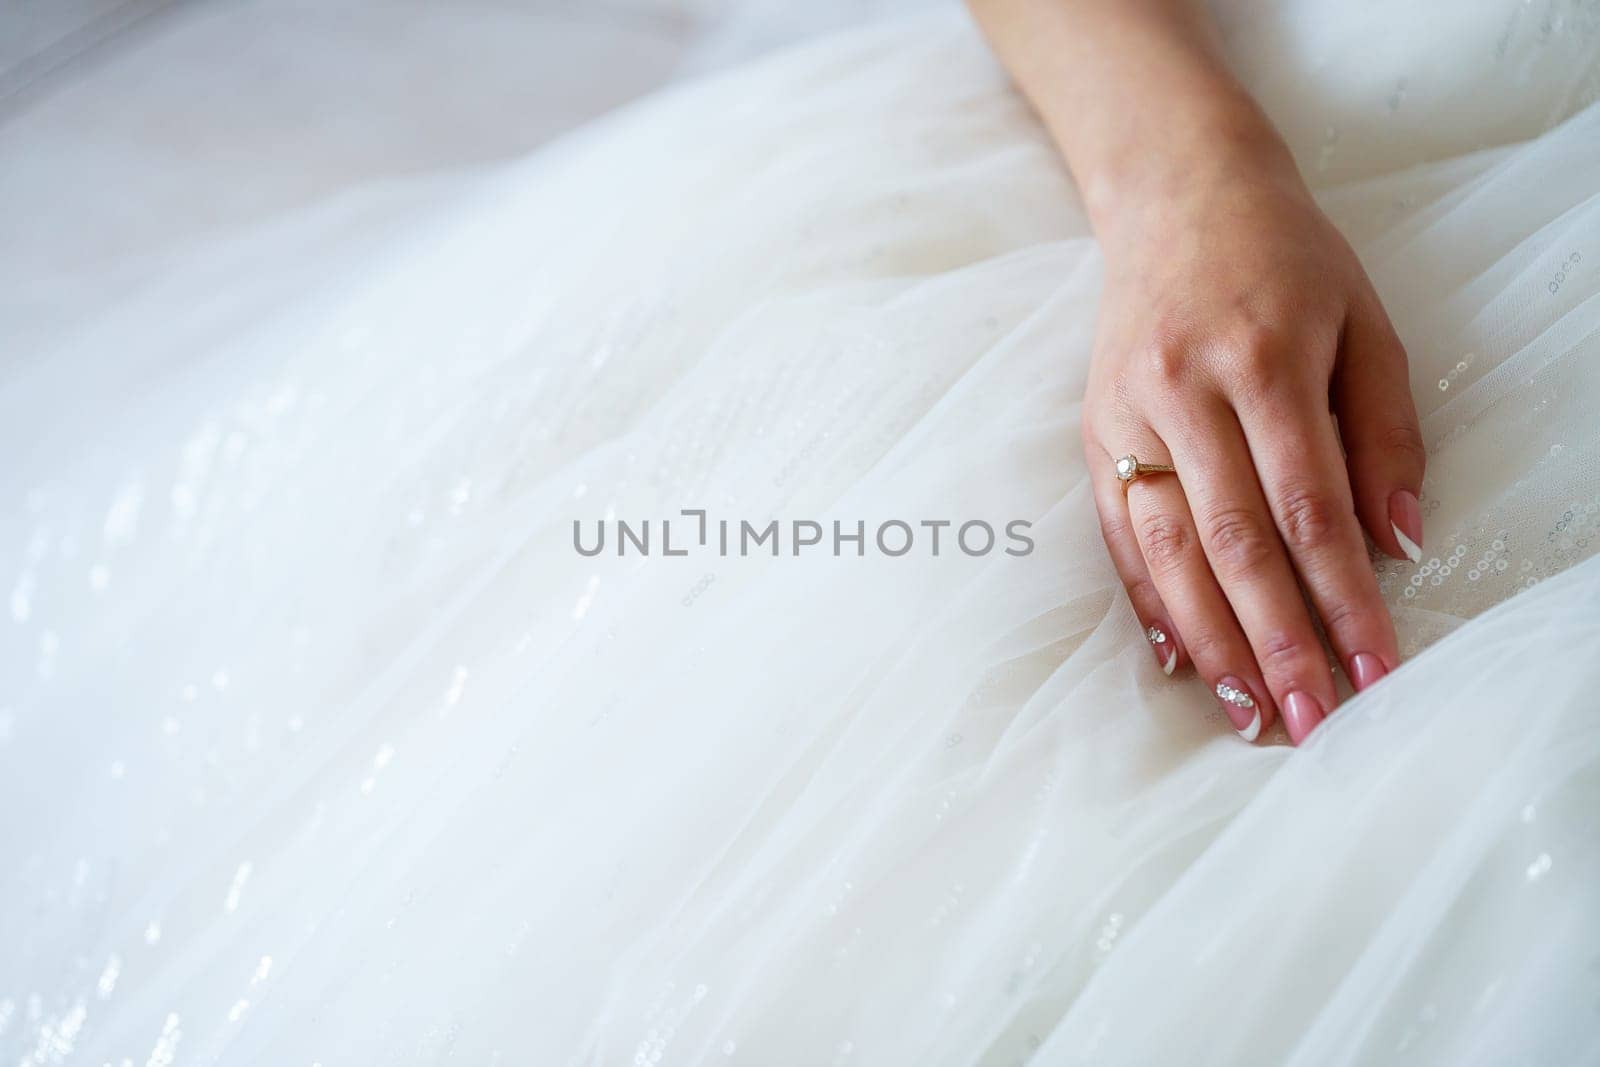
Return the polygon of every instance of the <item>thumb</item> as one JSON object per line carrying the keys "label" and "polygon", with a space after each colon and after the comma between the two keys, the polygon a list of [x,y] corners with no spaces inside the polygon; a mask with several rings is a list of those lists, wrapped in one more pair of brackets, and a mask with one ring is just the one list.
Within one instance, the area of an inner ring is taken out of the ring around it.
{"label": "thumb", "polygon": [[1354,308],[1348,316],[1332,383],[1332,402],[1344,446],[1357,515],[1374,542],[1390,556],[1420,562],[1423,537],[1419,497],[1426,458],[1409,380],[1406,352],[1375,295],[1365,305]]}

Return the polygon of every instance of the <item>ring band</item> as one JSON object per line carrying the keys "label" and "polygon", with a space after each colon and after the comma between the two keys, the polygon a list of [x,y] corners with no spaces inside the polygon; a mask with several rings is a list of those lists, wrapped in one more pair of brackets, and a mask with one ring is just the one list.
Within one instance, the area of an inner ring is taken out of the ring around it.
{"label": "ring band", "polygon": [[1117,479],[1122,483],[1125,491],[1130,483],[1146,475],[1156,473],[1175,473],[1175,468],[1170,465],[1142,463],[1134,455],[1130,454],[1115,460],[1115,471]]}

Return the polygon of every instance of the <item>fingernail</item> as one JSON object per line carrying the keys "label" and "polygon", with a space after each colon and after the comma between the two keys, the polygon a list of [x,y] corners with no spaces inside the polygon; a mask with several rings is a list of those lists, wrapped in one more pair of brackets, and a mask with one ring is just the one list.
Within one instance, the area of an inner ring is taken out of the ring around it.
{"label": "fingernail", "polygon": [[1422,519],[1418,497],[1408,490],[1398,490],[1392,494],[1389,500],[1389,514],[1392,530],[1401,549],[1411,562],[1417,563],[1421,561]]}
{"label": "fingernail", "polygon": [[1299,745],[1323,720],[1324,714],[1318,701],[1313,697],[1303,692],[1296,691],[1289,694],[1282,706],[1284,723],[1294,744]]}
{"label": "fingernail", "polygon": [[1359,692],[1380,680],[1387,672],[1383,663],[1376,655],[1362,652],[1351,657],[1349,674],[1355,689]]}
{"label": "fingernail", "polygon": [[1172,675],[1178,662],[1178,649],[1176,639],[1164,624],[1156,623],[1150,625],[1144,633],[1162,670],[1168,676]]}
{"label": "fingernail", "polygon": [[1250,692],[1239,679],[1229,676],[1219,681],[1214,690],[1231,723],[1242,738],[1248,742],[1253,742],[1259,735],[1262,723],[1260,710]]}

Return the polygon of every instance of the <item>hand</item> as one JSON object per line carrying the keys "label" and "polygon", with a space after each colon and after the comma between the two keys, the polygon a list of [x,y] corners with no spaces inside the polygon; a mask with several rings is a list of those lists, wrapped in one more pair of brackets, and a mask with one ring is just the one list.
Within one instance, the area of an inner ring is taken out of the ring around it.
{"label": "hand", "polygon": [[[1312,618],[1314,611],[1351,681],[1362,689],[1399,665],[1395,635],[1367,556],[1362,529],[1389,555],[1417,560],[1422,536],[1418,501],[1425,460],[1402,347],[1354,253],[1314,203],[1281,146],[1230,146],[1153,194],[1128,196],[1096,218],[1106,256],[1106,277],[1082,427],[1106,544],[1161,663],[1168,671],[1191,660],[1242,735],[1251,740],[1281,712],[1293,742],[1300,743],[1336,703],[1335,685]],[[1124,486],[1114,475],[1114,460],[1126,454],[1176,467],[1176,474],[1151,474]]]}
{"label": "hand", "polygon": [[[1106,279],[1082,428],[1107,545],[1164,669],[1192,660],[1242,735],[1251,740],[1281,711],[1296,744],[1335,706],[1334,684],[1311,617],[1314,610],[1354,685],[1362,689],[1399,665],[1395,637],[1364,550],[1362,526],[1385,552],[1417,560],[1421,541],[1420,489],[1424,459],[1402,347],[1352,251],[1315,205],[1267,116],[1228,69],[1220,39],[1198,0],[971,0],[973,11],[1007,68],[1036,107],[1077,181],[1106,257]],[[1177,469],[1124,485],[1114,477],[1114,461],[1128,454]]]}

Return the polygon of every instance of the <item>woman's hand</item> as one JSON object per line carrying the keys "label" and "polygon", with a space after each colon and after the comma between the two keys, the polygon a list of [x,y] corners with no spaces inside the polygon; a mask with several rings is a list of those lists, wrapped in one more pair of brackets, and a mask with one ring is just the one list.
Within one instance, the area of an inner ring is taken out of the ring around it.
{"label": "woman's hand", "polygon": [[[1279,713],[1298,744],[1336,703],[1333,681],[1313,620],[1317,616],[1354,686],[1362,689],[1399,665],[1395,636],[1367,557],[1362,530],[1390,555],[1417,560],[1422,536],[1418,502],[1424,459],[1402,348],[1355,255],[1314,203],[1270,122],[1228,72],[1198,4],[1181,0],[973,0],[973,9],[1008,67],[1037,106],[1076,176],[1104,252],[1106,271],[1096,347],[1084,408],[1084,443],[1107,545],[1164,670],[1192,661],[1240,733],[1251,740]],[[1115,476],[1115,461],[1126,454],[1176,469],[1124,483]]]}
{"label": "woman's hand", "polygon": [[[1417,492],[1423,473],[1423,456],[1402,347],[1353,252],[1315,205],[1283,153],[1216,155],[1162,196],[1132,200],[1101,218],[1107,272],[1083,422],[1084,442],[1107,545],[1147,632],[1163,667],[1190,658],[1241,732],[1251,740],[1278,710],[1297,744],[1334,707],[1336,693],[1311,611],[1358,689],[1399,664],[1395,635],[1367,557],[1362,527],[1391,555],[1414,554],[1421,537]],[[1114,458],[1131,453],[1144,462],[1171,464],[1178,474],[1146,476],[1124,486],[1114,475]]]}

